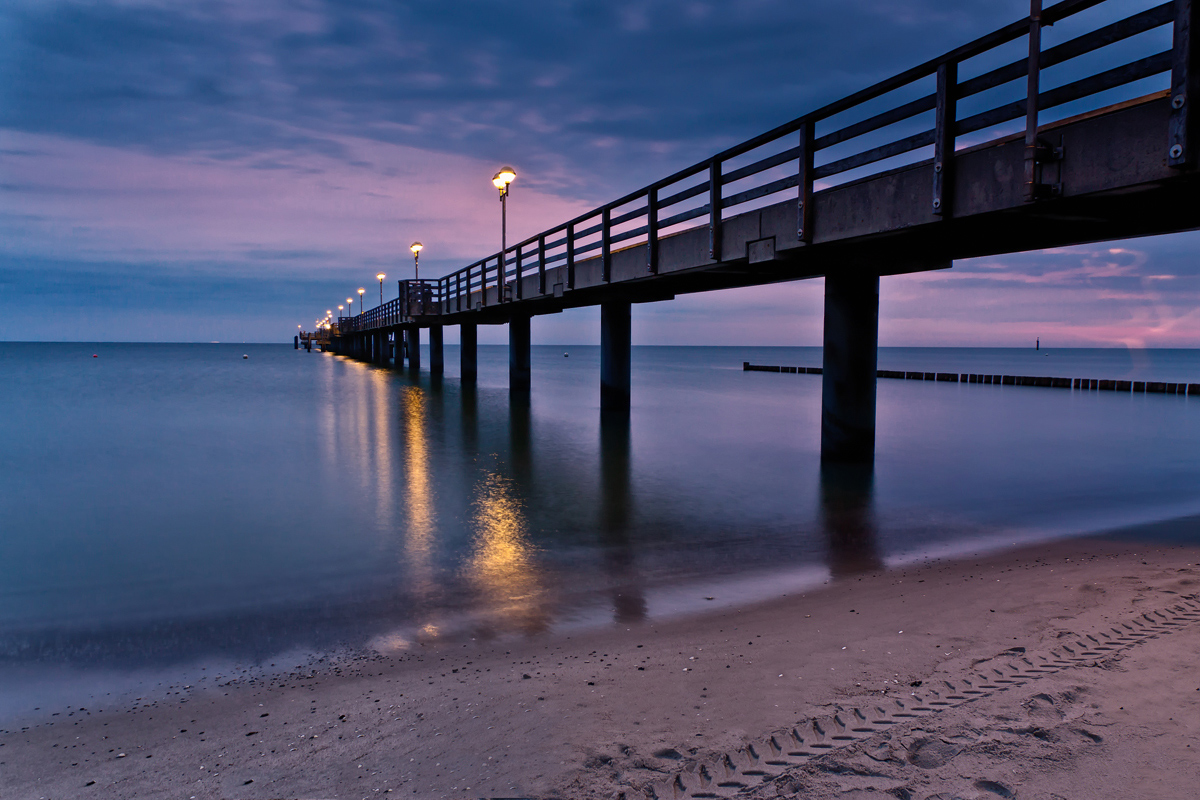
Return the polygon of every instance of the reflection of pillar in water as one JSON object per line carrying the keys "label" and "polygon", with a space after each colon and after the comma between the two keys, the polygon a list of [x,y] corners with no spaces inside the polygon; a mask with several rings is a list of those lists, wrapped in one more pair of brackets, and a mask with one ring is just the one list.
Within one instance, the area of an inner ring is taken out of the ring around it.
{"label": "reflection of pillar in water", "polygon": [[629,534],[629,526],[632,513],[632,499],[630,469],[630,430],[628,409],[619,409],[612,413],[602,412],[600,428],[600,532],[613,592],[614,617],[617,622],[624,623],[644,620],[646,616],[646,602],[635,568],[633,551]]}
{"label": "reflection of pillar in water", "polygon": [[527,496],[532,488],[531,406],[529,393],[510,393],[509,401],[510,415],[510,445],[509,460],[511,473],[516,483],[516,488],[521,495]]}
{"label": "reflection of pillar in water", "polygon": [[465,452],[469,455],[473,455],[478,452],[478,397],[476,383],[462,383],[460,387],[461,405],[462,439]]}
{"label": "reflection of pillar in water", "polygon": [[826,462],[821,465],[821,518],[828,542],[830,571],[836,577],[882,569],[883,563],[877,551],[876,530],[872,507],[873,485],[873,465],[847,464],[833,464]]}

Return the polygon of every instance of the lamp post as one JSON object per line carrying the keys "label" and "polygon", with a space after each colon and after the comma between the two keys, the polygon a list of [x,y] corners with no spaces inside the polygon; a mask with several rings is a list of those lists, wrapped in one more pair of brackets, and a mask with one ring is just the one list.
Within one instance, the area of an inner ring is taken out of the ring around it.
{"label": "lamp post", "polygon": [[378,273],[376,277],[379,283],[380,293],[380,304],[382,307],[383,301],[383,295],[382,291],[383,281],[386,276],[384,273]]}
{"label": "lamp post", "polygon": [[419,253],[423,248],[422,242],[416,241],[410,245],[410,249],[414,256],[414,280],[419,281]]}
{"label": "lamp post", "polygon": [[502,283],[505,271],[506,233],[506,201],[509,191],[509,186],[515,178],[516,174],[512,167],[504,166],[493,177],[493,185],[498,189],[502,208],[502,247],[500,263],[500,278]]}
{"label": "lamp post", "polygon": [[360,287],[357,291],[359,296],[360,308],[360,316],[363,312],[363,296],[365,292],[365,289]]}

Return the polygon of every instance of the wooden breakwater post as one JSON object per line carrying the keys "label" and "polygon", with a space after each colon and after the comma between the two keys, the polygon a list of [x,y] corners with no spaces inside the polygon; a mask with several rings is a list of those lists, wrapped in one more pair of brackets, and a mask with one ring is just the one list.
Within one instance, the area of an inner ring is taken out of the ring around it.
{"label": "wooden breakwater post", "polygon": [[[877,377],[882,378],[996,385],[1070,389],[1085,391],[1108,391],[1132,393],[1146,393],[1200,396],[1200,383],[1160,382],[1040,376],[1022,376],[964,373],[950,373],[886,370],[877,370]],[[752,371],[795,374],[822,374],[821,367],[776,366],[756,365],[743,361],[743,371]]]}

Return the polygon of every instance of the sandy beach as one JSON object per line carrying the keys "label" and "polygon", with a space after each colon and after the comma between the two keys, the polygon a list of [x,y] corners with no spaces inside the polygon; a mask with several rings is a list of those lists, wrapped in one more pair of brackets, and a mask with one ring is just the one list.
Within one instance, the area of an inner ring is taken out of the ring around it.
{"label": "sandy beach", "polygon": [[425,641],[284,676],[231,680],[214,689],[170,687],[131,708],[61,709],[59,715],[0,733],[0,798],[367,798],[390,794],[422,798],[618,798],[716,796],[836,798],[1190,798],[1200,782],[1200,603],[1200,548],[1159,542],[1196,540],[1200,519],[1151,526],[1133,537],[1087,538],[843,577],[815,590],[748,607],[572,634]]}

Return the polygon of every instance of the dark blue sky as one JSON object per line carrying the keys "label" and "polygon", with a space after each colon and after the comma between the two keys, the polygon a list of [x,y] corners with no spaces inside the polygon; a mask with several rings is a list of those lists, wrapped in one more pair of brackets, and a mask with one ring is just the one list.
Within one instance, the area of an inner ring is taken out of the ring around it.
{"label": "dark blue sky", "polygon": [[[359,2],[338,0],[237,2],[74,2],[7,0],[0,16],[0,339],[282,340],[383,271],[391,278],[409,275],[408,242],[424,241],[423,274],[439,275],[497,249],[498,216],[490,175],[503,162],[519,171],[510,206],[512,236],[534,232],[1018,18],[1028,10],[1021,2],[671,2]],[[1037,334],[1059,344],[1198,346],[1196,235],[1186,235],[956,264],[951,272],[884,280],[882,344],[1023,344]],[[820,329],[820,281],[695,297],[637,309],[636,342],[816,344]],[[539,341],[590,342],[596,339],[594,313],[576,312],[534,322]],[[1119,2],[1097,14],[1139,10],[1149,3]]]}

